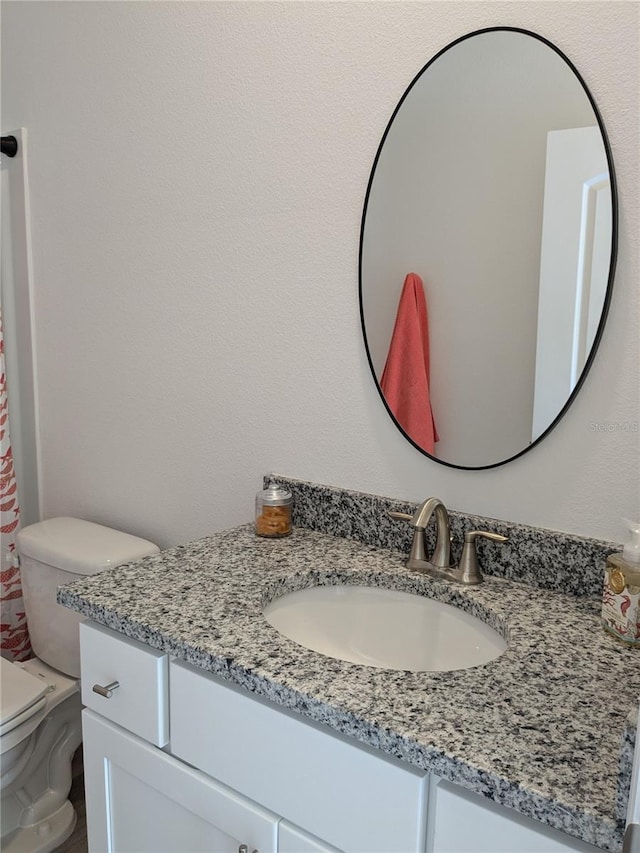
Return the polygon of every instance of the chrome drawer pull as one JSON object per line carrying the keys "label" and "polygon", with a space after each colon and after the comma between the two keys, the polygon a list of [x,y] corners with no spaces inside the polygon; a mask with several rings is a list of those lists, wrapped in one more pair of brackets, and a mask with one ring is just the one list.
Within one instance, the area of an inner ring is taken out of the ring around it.
{"label": "chrome drawer pull", "polygon": [[94,684],[92,690],[96,693],[102,696],[107,699],[112,697],[114,690],[119,687],[119,681],[114,681],[105,686]]}

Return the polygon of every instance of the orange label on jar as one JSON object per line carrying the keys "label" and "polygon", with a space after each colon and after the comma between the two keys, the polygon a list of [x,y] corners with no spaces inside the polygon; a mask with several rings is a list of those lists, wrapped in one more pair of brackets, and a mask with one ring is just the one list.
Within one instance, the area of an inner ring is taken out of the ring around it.
{"label": "orange label on jar", "polygon": [[256,519],[256,534],[260,536],[271,537],[279,537],[288,535],[292,532],[291,515],[291,507],[284,505],[278,506],[263,506],[260,514]]}

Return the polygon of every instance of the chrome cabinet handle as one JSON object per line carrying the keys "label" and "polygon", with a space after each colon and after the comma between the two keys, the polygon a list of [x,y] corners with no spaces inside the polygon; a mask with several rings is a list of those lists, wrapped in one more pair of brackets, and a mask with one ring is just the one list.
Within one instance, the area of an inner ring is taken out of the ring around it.
{"label": "chrome cabinet handle", "polygon": [[104,686],[93,684],[92,691],[108,699],[111,698],[115,689],[119,687],[119,681],[114,681]]}
{"label": "chrome cabinet handle", "polygon": [[[240,844],[240,845],[238,849],[238,853],[249,853],[248,846],[245,844]],[[254,849],[251,853],[259,853],[258,849]]]}

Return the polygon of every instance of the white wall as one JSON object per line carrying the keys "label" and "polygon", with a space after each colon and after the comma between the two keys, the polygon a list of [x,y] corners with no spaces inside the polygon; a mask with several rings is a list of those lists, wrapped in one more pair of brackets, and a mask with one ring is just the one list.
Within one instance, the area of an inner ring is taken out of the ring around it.
{"label": "white wall", "polygon": [[[620,515],[640,517],[638,433],[616,429],[614,424],[639,421],[638,185],[638,4],[609,2],[258,2],[6,2],[2,3],[3,127],[28,127],[45,513],[83,516],[147,536],[162,545],[181,542],[252,518],[254,493],[265,470],[411,500],[438,494],[450,507],[587,535],[621,539]],[[357,261],[360,218],[369,171],[384,127],[407,83],[432,54],[463,33],[491,24],[527,27],[553,40],[577,65],[598,102],[610,136],[620,188],[620,255],[612,309],[596,364],[568,416],[540,446],[506,467],[469,473],[440,466],[408,445],[387,416],[371,378],[360,335],[357,288]]]}

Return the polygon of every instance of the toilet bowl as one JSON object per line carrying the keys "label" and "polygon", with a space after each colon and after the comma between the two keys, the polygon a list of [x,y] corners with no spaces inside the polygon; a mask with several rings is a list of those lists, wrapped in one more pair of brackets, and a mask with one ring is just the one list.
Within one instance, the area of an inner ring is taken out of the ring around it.
{"label": "toilet bowl", "polygon": [[0,726],[0,748],[2,803],[2,853],[41,853],[51,850],[72,832],[76,821],[75,812],[68,799],[71,782],[71,764],[74,753],[81,741],[80,711],[81,707],[78,680],[66,677],[35,658],[19,665],[0,658],[2,722]]}
{"label": "toilet bowl", "polygon": [[25,608],[32,647],[37,657],[19,664],[0,657],[0,750],[1,828],[0,847],[3,853],[49,853],[64,841],[75,828],[76,814],[68,798],[72,780],[72,758],[81,741],[81,717],[79,645],[78,626],[83,618],[56,603],[58,585],[158,552],[158,547],[146,540],[89,522],[71,518],[56,518],[26,527],[17,535]]}

